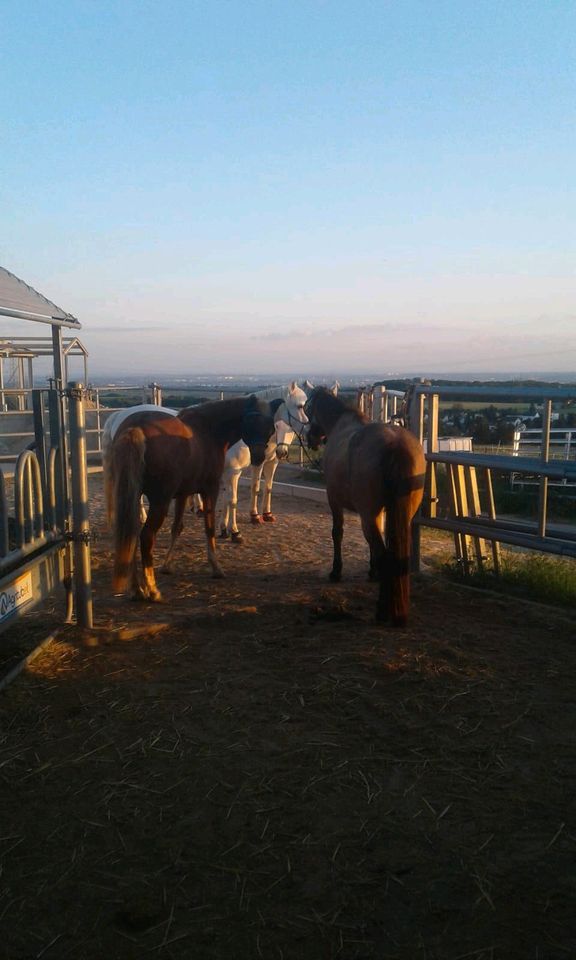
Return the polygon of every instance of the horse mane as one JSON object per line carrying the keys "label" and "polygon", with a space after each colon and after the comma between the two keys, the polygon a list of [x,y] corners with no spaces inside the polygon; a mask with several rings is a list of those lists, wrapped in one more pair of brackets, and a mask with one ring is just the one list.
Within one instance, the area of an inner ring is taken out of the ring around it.
{"label": "horse mane", "polygon": [[311,404],[316,398],[322,398],[327,410],[328,415],[332,418],[336,419],[345,414],[349,414],[360,423],[368,423],[368,417],[360,411],[354,403],[347,402],[336,396],[327,388],[322,386],[318,386],[313,389],[308,401]]}
{"label": "horse mane", "polygon": [[247,397],[236,397],[224,400],[212,401],[185,408],[179,411],[178,416],[185,422],[194,421],[203,423],[207,426],[216,426],[236,418],[241,417],[245,409]]}

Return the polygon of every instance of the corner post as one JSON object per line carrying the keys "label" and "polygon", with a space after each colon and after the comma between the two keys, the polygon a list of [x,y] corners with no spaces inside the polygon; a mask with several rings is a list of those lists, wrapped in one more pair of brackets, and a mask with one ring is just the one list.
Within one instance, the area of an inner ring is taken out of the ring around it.
{"label": "corner post", "polygon": [[77,620],[79,626],[92,629],[93,623],[90,550],[90,535],[86,443],[84,400],[84,389],[81,383],[71,383],[68,391],[72,488],[72,530],[74,549],[74,584]]}

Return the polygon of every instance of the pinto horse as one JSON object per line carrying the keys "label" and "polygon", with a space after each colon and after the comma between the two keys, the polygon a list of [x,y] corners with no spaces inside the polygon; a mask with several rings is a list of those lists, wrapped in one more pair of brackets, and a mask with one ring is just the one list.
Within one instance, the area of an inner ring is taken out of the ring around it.
{"label": "pinto horse", "polygon": [[[275,432],[268,444],[264,461],[259,466],[252,463],[250,519],[252,524],[271,523],[275,521],[271,506],[273,482],[279,462],[288,458],[289,448],[296,436],[302,438],[307,428],[308,421],[304,409],[307,399],[306,393],[293,381],[288,388],[285,398],[273,398],[269,404],[274,415]],[[222,511],[220,521],[220,537],[225,540],[229,535],[234,543],[242,543],[242,538],[237,525],[238,483],[243,470],[251,465],[250,449],[241,441],[228,450],[221,488],[220,499]],[[261,516],[258,510],[258,503],[262,478],[265,482]],[[256,394],[264,400],[271,391]]]}
{"label": "pinto horse", "polygon": [[[326,438],[323,466],[328,499],[333,519],[332,533],[334,552],[330,580],[341,580],[343,520],[345,508],[359,514],[364,535],[370,549],[370,577],[380,582],[376,618],[399,627],[406,624],[409,606],[411,522],[422,500],[425,475],[425,459],[421,445],[411,433],[401,427],[371,421],[321,386],[312,391],[305,409],[310,421],[308,445],[316,449],[321,438]],[[385,512],[385,537],[382,536],[382,520]]]}
{"label": "pinto horse", "polygon": [[[227,448],[241,439],[249,446],[254,463],[262,462],[268,441],[274,430],[269,404],[252,396],[203,404],[182,410],[177,416],[151,411],[135,413],[121,423],[112,441],[110,456],[112,463],[113,486],[112,505],[115,552],[113,583],[115,593],[125,592],[130,581],[136,597],[157,601],[162,599],[154,577],[153,548],[156,535],[165,520],[172,500],[176,500],[171,549],[182,528],[182,521],[187,500],[194,492],[200,492],[204,502],[204,518],[209,562],[215,577],[223,577],[215,552],[215,506]],[[136,546],[139,533],[142,557],[143,585],[139,585],[136,566]],[[143,494],[148,498],[149,510],[143,528],[140,522],[140,499]]]}

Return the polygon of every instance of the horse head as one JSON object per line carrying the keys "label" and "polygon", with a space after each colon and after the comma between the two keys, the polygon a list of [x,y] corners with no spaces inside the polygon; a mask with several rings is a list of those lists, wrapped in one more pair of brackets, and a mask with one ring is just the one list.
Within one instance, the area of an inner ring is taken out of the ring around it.
{"label": "horse head", "polygon": [[309,426],[307,436],[307,442],[308,448],[315,451],[319,449],[320,445],[326,441],[326,435],[324,431],[317,422],[312,422]]}
{"label": "horse head", "polygon": [[335,396],[333,389],[320,386],[314,388],[308,398],[305,408],[309,421],[307,440],[309,448],[316,450],[324,439],[325,440],[333,424],[347,407]]}
{"label": "horse head", "polygon": [[250,450],[251,463],[257,467],[265,460],[267,444],[274,433],[274,422],[269,403],[259,400],[254,394],[246,399],[243,414],[241,428],[241,438]]}

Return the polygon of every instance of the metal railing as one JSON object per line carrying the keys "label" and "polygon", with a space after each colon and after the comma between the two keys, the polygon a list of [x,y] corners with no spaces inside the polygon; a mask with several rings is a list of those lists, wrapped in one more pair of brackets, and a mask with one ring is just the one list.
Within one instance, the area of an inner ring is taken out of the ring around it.
{"label": "metal railing", "polygon": [[[427,473],[423,507],[415,525],[415,561],[419,562],[419,530],[423,525],[447,530],[454,534],[457,559],[467,573],[475,563],[481,568],[487,559],[485,540],[491,542],[494,567],[498,569],[497,544],[505,543],[564,556],[576,557],[576,526],[552,527],[548,522],[548,490],[550,481],[576,483],[576,461],[568,458],[554,459],[550,457],[553,404],[576,399],[575,388],[528,387],[440,386],[422,383],[414,386],[409,399],[407,417],[410,428],[422,442],[427,439]],[[439,417],[440,399],[499,401],[539,401],[543,403],[542,426],[538,458],[459,451],[439,451]],[[535,477],[538,484],[538,518],[536,522],[517,522],[497,517],[491,476],[494,471],[506,474],[515,473]],[[444,465],[448,474],[449,516],[438,518],[438,495],[437,468],[440,463]],[[485,502],[482,506],[477,471],[482,475]]]}
{"label": "metal railing", "polygon": [[[114,412],[124,407],[107,405],[106,401],[122,395],[134,404],[147,403],[162,404],[162,389],[157,383],[133,387],[109,385],[87,388],[85,396],[85,429],[87,441],[87,453],[89,457],[101,454],[101,438],[106,419]],[[0,411],[0,464],[10,465],[7,475],[13,473],[16,460],[21,451],[34,443],[35,437],[35,416],[33,408],[33,396],[43,395],[46,414],[46,402],[47,390],[27,389],[11,392],[20,394],[20,402],[18,409]]]}

